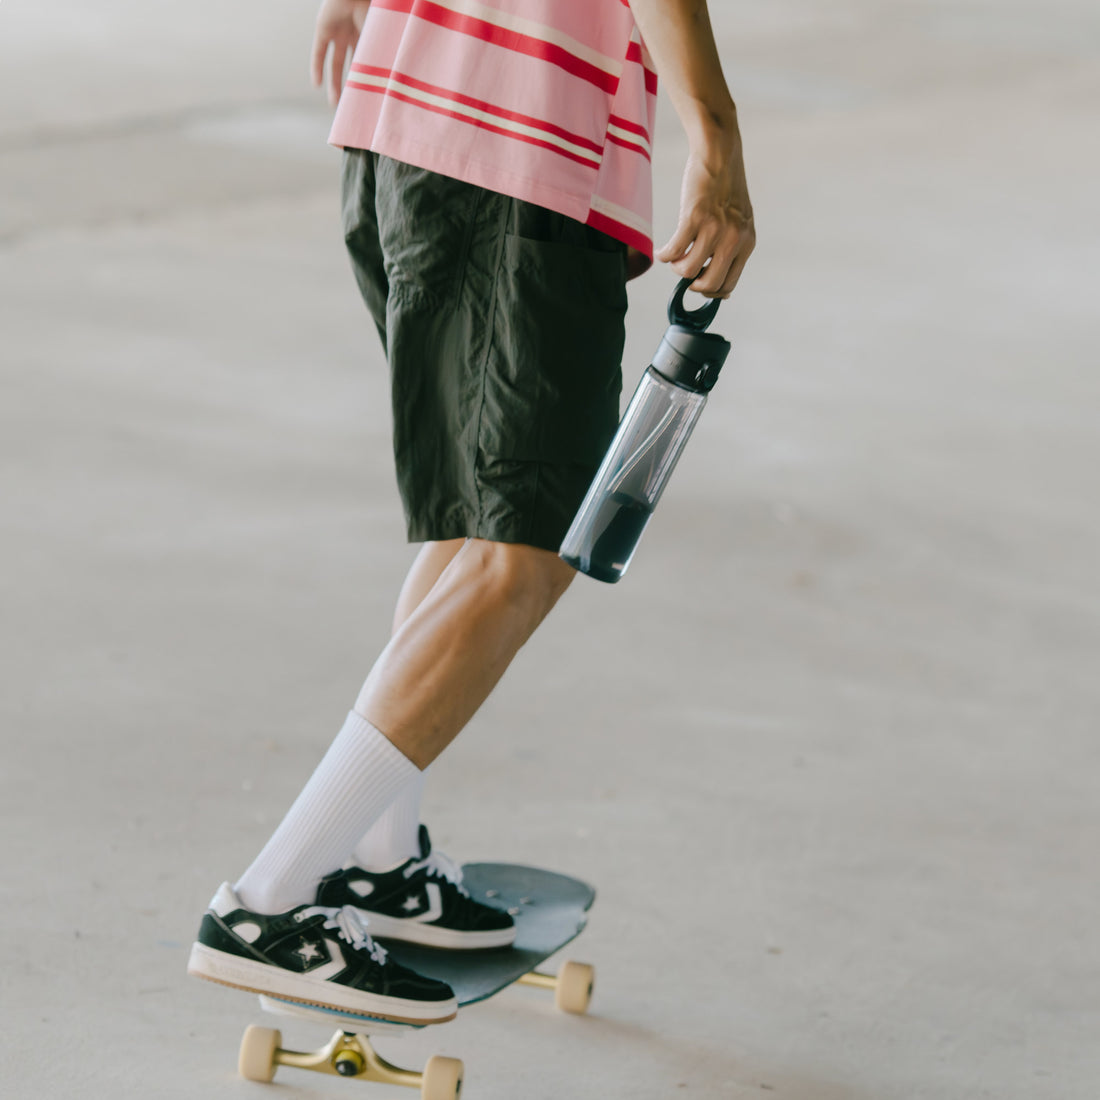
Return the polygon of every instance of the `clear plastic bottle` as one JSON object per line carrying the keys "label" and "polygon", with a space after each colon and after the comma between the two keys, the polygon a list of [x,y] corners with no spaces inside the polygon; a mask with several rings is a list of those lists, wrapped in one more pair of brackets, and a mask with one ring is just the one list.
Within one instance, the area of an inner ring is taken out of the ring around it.
{"label": "clear plastic bottle", "polygon": [[576,569],[604,582],[617,583],[629,566],[643,532],[696,423],[731,346],[723,337],[705,332],[720,305],[717,299],[697,311],[683,310],[683,295],[691,280],[682,280],[668,305],[670,325],[650,366],[646,369],[593,482],[560,548],[560,557]]}

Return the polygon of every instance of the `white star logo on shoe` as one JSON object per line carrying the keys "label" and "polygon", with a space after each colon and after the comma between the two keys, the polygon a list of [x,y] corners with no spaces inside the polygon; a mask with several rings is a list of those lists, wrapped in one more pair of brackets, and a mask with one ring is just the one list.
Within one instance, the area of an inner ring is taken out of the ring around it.
{"label": "white star logo on shoe", "polygon": [[321,953],[315,943],[310,942],[305,944],[295,952],[300,955],[304,961],[308,962],[321,957]]}
{"label": "white star logo on shoe", "polygon": [[419,899],[412,895],[409,895],[403,904],[404,911],[411,912],[421,908],[421,903]]}

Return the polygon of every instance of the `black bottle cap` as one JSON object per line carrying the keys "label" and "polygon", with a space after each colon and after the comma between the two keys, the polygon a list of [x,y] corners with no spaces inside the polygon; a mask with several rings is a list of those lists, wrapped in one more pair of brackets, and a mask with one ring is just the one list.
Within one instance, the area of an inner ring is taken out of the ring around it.
{"label": "black bottle cap", "polygon": [[695,311],[684,310],[683,297],[694,279],[682,278],[668,303],[669,324],[651,366],[668,380],[684,388],[703,393],[709,392],[713,387],[730,349],[730,343],[718,334],[709,334],[704,331],[714,319],[722,299],[713,299]]}
{"label": "black bottle cap", "polygon": [[653,368],[669,381],[684,388],[703,393],[707,393],[713,388],[731,347],[730,343],[720,335],[696,331],[673,324],[666,331],[652,362]]}

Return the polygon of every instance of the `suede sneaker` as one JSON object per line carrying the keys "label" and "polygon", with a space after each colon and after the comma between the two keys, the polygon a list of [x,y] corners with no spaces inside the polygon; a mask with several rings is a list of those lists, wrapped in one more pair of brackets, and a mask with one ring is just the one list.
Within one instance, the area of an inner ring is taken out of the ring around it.
{"label": "suede sneaker", "polygon": [[390,959],[384,947],[372,941],[355,908],[303,905],[276,915],[262,915],[245,909],[228,883],[221,886],[204,917],[189,959],[188,973],[208,980],[309,1005],[417,1024],[437,1023],[453,1018],[458,1004],[448,984],[422,976]]}
{"label": "suede sneaker", "polygon": [[354,865],[322,878],[316,899],[319,906],[354,906],[375,936],[446,949],[476,949],[509,946],[515,941],[515,926],[510,914],[472,899],[463,884],[461,868],[441,852],[433,852],[426,826],[420,825],[420,858],[413,858],[386,872],[371,872]]}

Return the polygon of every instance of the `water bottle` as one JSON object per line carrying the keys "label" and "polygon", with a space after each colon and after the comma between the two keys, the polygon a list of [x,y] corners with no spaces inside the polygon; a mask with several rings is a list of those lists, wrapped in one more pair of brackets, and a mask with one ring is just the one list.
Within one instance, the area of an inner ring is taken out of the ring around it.
{"label": "water bottle", "polygon": [[682,298],[693,279],[682,279],[675,290],[668,307],[669,326],[653,360],[644,373],[606,455],[559,551],[561,558],[576,569],[599,580],[615,584],[626,572],[642,535],[712,389],[731,346],[721,335],[705,333],[721,302],[716,298],[694,311],[685,311]]}

